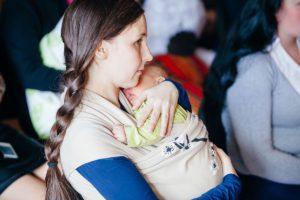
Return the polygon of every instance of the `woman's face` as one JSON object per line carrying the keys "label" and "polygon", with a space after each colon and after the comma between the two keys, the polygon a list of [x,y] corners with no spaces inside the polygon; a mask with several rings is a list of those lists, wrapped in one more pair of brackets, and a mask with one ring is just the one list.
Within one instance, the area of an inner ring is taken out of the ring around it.
{"label": "woman's face", "polygon": [[277,14],[278,28],[278,32],[294,37],[299,37],[300,35],[300,0],[283,0],[283,3],[280,9]]}
{"label": "woman's face", "polygon": [[99,62],[99,67],[102,68],[98,78],[102,78],[119,88],[128,88],[136,86],[138,82],[144,68],[145,63],[152,60],[152,56],[149,51],[147,44],[147,36],[146,21],[144,15],[134,23],[130,25],[121,33],[117,36],[111,40],[104,42],[103,46],[105,50],[107,56]]}

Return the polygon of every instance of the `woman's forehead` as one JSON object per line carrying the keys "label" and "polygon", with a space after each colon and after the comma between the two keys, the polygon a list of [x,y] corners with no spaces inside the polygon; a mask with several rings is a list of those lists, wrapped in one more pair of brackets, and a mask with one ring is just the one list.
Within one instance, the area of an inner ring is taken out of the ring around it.
{"label": "woman's forehead", "polygon": [[146,22],[144,15],[137,20],[137,21],[132,24],[131,24],[119,35],[134,37],[139,37],[145,35],[147,35],[147,31]]}

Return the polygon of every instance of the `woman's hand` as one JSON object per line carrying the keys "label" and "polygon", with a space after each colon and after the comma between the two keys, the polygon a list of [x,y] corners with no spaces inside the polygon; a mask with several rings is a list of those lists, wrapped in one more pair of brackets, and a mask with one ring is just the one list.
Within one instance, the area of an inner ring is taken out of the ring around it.
{"label": "woman's hand", "polygon": [[220,148],[218,148],[218,147],[214,145],[214,148],[217,152],[221,160],[223,168],[223,173],[224,175],[222,176],[226,176],[228,174],[232,174],[237,175],[237,174],[231,162],[231,160],[227,154]]}
{"label": "woman's hand", "polygon": [[2,98],[5,91],[5,83],[3,78],[0,73],[0,104],[2,99]]}
{"label": "woman's hand", "polygon": [[133,106],[134,110],[140,107],[143,102],[147,100],[147,104],[142,109],[141,113],[143,113],[137,122],[138,127],[142,126],[151,113],[150,120],[150,124],[149,131],[153,131],[161,115],[161,130],[160,135],[162,136],[169,135],[171,130],[178,99],[178,92],[176,87],[172,83],[168,81],[164,81],[156,86],[146,90],[142,93]]}

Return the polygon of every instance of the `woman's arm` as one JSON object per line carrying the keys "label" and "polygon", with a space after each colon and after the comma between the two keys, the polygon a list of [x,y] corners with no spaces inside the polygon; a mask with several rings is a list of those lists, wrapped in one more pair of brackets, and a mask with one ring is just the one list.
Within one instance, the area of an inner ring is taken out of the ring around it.
{"label": "woman's arm", "polygon": [[230,159],[226,153],[221,149],[215,146],[213,147],[215,148],[217,152],[222,163],[224,177],[222,183],[216,187],[210,190],[198,198],[195,199],[198,200],[221,200],[219,199],[226,200],[237,200],[241,191],[241,182],[239,178],[236,173],[235,169],[234,169]]}
{"label": "woman's arm", "polygon": [[[143,177],[138,171],[132,162],[128,159],[124,157],[116,157],[110,158],[97,160],[80,166],[77,170],[88,182],[92,184],[95,189],[106,199],[122,200],[129,199],[142,199],[153,200],[158,199],[152,190]],[[223,178],[223,183],[216,187],[210,190],[196,200],[209,200],[214,199],[231,200],[235,200],[240,192],[241,186],[240,180],[236,175],[232,174],[228,174]]]}
{"label": "woman's arm", "polygon": [[300,159],[292,155],[274,148],[272,134],[272,98],[273,83],[276,79],[276,73],[269,62],[265,59],[258,59],[261,61],[255,63],[256,57],[252,57],[252,62],[242,63],[240,67],[247,67],[247,70],[239,76],[232,87],[228,90],[227,101],[229,112],[232,123],[233,130],[244,164],[251,174],[273,180],[277,182],[295,184],[300,184]]}
{"label": "woman's arm", "polygon": [[241,182],[239,178],[236,175],[232,174],[228,174],[223,178],[223,182],[221,184],[214,188],[210,190],[204,194],[200,197],[195,199],[196,200],[234,200],[238,199],[238,197],[241,191]]}
{"label": "woman's arm", "polygon": [[138,171],[134,164],[126,157],[121,156],[119,157],[114,157],[96,160],[85,164],[81,166],[76,169],[88,182],[92,184],[95,189],[106,199],[122,200],[131,199],[139,199],[156,200],[157,198],[152,190],[141,174]]}
{"label": "woman's arm", "polygon": [[[143,177],[138,171],[134,164],[127,158],[123,156],[117,156],[119,157],[114,157],[96,160],[85,164],[77,168],[76,171],[82,176],[106,199],[112,199],[116,200],[121,199],[147,199],[151,200],[157,198],[152,190]],[[236,199],[240,192],[241,186],[239,178],[234,174],[235,172],[230,162],[230,160],[222,150],[216,149],[221,158],[224,169],[225,176],[222,183],[218,186],[210,190],[197,199],[200,200],[208,200],[215,199],[232,200]]]}

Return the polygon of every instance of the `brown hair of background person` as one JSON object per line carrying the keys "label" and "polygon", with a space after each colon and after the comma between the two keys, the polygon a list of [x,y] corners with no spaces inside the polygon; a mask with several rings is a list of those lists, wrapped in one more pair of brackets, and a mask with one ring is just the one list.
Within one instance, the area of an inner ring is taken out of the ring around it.
{"label": "brown hair of background person", "polygon": [[[60,146],[64,138],[66,130],[70,123],[73,117],[75,108],[80,104],[83,94],[83,90],[88,79],[88,70],[94,59],[94,56],[98,46],[104,40],[108,40],[116,36],[124,30],[129,25],[133,23],[143,14],[143,10],[137,2],[132,0],[84,0],[86,1],[75,0],[65,12],[62,30],[62,36],[65,47],[65,57],[67,69],[63,76],[66,91],[64,99],[64,103],[57,112],[56,121],[52,128],[51,134],[46,146],[46,156],[49,163],[55,164],[48,169],[46,180],[47,189],[46,196],[46,200],[53,200],[80,199],[80,196],[72,187],[61,172],[57,165],[60,154]],[[98,20],[95,20],[95,16],[98,16]]]}

